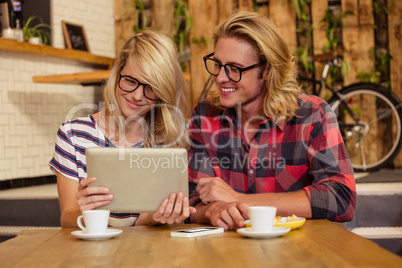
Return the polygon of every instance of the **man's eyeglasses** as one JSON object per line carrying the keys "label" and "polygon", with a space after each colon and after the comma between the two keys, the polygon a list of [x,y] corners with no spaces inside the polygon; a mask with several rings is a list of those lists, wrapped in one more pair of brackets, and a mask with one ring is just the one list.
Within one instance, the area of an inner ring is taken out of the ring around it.
{"label": "man's eyeglasses", "polygon": [[231,64],[226,64],[224,65],[220,62],[210,57],[214,55],[214,51],[213,53],[209,54],[204,57],[203,57],[206,69],[211,75],[216,76],[218,75],[222,67],[224,67],[225,72],[227,76],[230,80],[234,82],[238,82],[240,81],[242,76],[242,72],[246,71],[261,65],[265,64],[265,61],[243,68],[241,68]]}
{"label": "man's eyeglasses", "polygon": [[134,92],[141,84],[143,87],[143,93],[146,98],[150,100],[155,101],[159,99],[155,93],[150,85],[141,83],[136,79],[130,76],[120,74],[119,76],[118,85],[120,89],[126,92]]}

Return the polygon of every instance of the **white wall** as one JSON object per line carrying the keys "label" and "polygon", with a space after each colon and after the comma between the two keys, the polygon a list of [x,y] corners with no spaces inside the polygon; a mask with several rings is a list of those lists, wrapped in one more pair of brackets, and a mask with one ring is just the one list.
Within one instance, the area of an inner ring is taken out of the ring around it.
{"label": "white wall", "polygon": [[[83,103],[95,103],[100,97],[100,87],[92,86],[48,84],[32,83],[32,76],[37,75],[65,74],[83,72],[88,72],[96,70],[92,65],[76,61],[26,53],[0,50],[0,181],[13,179],[51,175],[48,165],[53,153],[57,130],[60,124],[65,121],[68,112]],[[52,46],[59,48],[65,48],[61,24],[62,20],[77,24],[84,25],[90,49],[92,54],[114,58],[115,54],[114,15],[114,1],[108,0],[52,0],[51,6]]]}

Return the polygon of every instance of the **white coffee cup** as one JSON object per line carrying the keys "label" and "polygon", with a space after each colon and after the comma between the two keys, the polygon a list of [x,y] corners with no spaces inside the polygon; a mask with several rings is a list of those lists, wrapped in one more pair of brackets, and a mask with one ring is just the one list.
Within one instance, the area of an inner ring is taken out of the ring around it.
{"label": "white coffee cup", "polygon": [[[110,212],[109,210],[85,210],[77,219],[77,223],[79,227],[87,233],[90,234],[102,234],[106,232],[108,225],[108,223]],[[84,219],[85,225],[85,227],[82,223],[82,219]]]}
{"label": "white coffee cup", "polygon": [[252,231],[255,232],[268,232],[272,231],[275,218],[277,209],[276,207],[268,206],[252,206],[248,208],[251,225]]}

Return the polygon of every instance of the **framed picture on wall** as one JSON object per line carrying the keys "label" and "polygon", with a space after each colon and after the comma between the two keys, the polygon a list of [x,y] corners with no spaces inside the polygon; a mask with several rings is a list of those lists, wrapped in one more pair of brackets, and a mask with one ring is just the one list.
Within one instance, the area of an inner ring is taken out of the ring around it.
{"label": "framed picture on wall", "polygon": [[63,32],[65,40],[66,45],[68,49],[73,49],[85,51],[90,52],[89,46],[87,40],[84,28],[82,25],[79,25],[71,23],[64,21],[62,21]]}

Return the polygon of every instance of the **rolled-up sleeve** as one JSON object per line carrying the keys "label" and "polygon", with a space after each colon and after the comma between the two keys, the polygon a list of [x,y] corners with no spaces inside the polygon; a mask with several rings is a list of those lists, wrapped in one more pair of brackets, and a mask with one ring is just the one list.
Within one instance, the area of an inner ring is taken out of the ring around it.
{"label": "rolled-up sleeve", "polygon": [[306,186],[304,189],[310,198],[313,218],[324,218],[335,221],[349,221],[353,219],[355,210],[356,198],[356,190],[353,170],[347,152],[338,127],[336,116],[327,104],[322,111],[326,114],[316,115],[322,117],[317,122],[310,134],[311,142],[307,152],[307,156],[310,164],[310,174],[314,179],[312,185]]}

